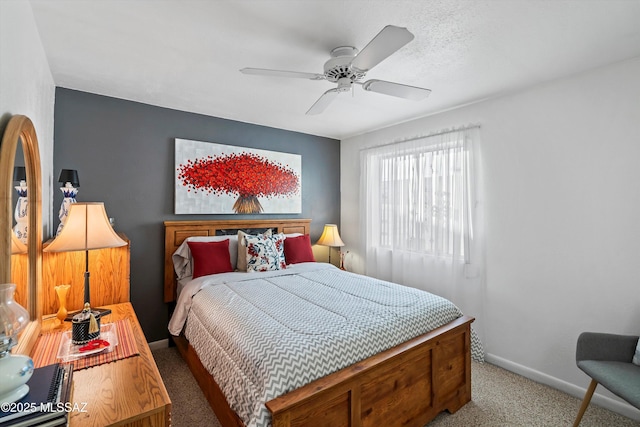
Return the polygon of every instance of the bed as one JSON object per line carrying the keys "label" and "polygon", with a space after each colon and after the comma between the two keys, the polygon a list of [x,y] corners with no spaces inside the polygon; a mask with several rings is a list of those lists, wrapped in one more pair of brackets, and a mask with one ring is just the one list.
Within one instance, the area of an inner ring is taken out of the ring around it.
{"label": "bed", "polygon": [[[454,413],[471,399],[471,359],[472,339],[477,340],[471,329],[472,318],[460,313],[436,327],[350,363],[332,370],[326,375],[311,375],[308,382],[300,378],[308,371],[313,373],[319,360],[313,359],[308,366],[286,367],[274,377],[293,370],[289,384],[259,406],[264,413],[248,418],[243,403],[229,393],[229,382],[247,382],[249,391],[264,374],[252,370],[225,379],[225,373],[234,370],[235,358],[231,363],[210,360],[217,345],[226,353],[269,352],[285,353],[299,351],[302,359],[323,353],[323,347],[306,347],[310,345],[322,345],[322,339],[314,339],[298,349],[286,349],[294,345],[286,334],[268,343],[238,344],[238,350],[213,341],[216,333],[201,325],[200,312],[220,316],[223,308],[240,300],[242,304],[259,306],[270,297],[266,293],[258,298],[249,293],[248,289],[256,289],[256,280],[263,281],[258,289],[273,288],[280,292],[278,298],[292,293],[292,284],[304,280],[318,285],[322,292],[315,291],[303,295],[302,302],[313,294],[334,291],[360,298],[364,277],[341,271],[326,264],[300,263],[278,272],[254,273],[227,273],[213,277],[205,276],[189,281],[181,291],[181,299],[185,301],[197,294],[199,299],[219,306],[191,309],[191,330],[175,326],[176,312],[172,318],[172,337],[221,423],[225,427],[249,427],[271,423],[274,427],[313,426],[367,426],[394,425],[423,426],[444,410]],[[291,236],[308,235],[311,219],[275,219],[266,220],[165,221],[165,302],[176,301],[179,287],[173,256],[187,238],[238,234],[237,230],[245,230],[251,234],[266,230]],[[255,325],[265,324],[276,332],[281,323],[293,322],[268,309],[247,313],[242,321],[251,334]],[[280,328],[284,332],[301,328],[307,337],[317,333],[309,329],[313,322],[313,306],[302,305],[307,307],[295,322]],[[336,313],[367,312],[372,308],[351,306],[341,298],[336,300]],[[415,297],[412,290],[405,288],[403,296],[393,295],[394,304],[404,307],[403,302]],[[348,359],[354,355],[336,356],[339,352],[333,347],[326,359]],[[337,315],[333,325],[330,320],[318,328],[330,329],[344,320]],[[176,310],[186,316],[189,310],[176,305]],[[390,339],[398,340],[402,335],[389,333]],[[430,296],[425,304],[430,304],[438,298]],[[383,329],[386,319],[373,329]],[[257,394],[267,396],[274,391],[265,394],[261,388]],[[385,308],[375,315],[387,315]],[[382,295],[386,295],[386,286],[383,282]],[[233,336],[229,340],[239,342],[240,338]]]}

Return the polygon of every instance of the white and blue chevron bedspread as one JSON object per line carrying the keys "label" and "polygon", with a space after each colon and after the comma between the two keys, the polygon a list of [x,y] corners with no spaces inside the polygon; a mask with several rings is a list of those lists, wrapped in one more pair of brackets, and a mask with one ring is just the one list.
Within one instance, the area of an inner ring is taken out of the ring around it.
{"label": "white and blue chevron bedspread", "polygon": [[[342,271],[328,264],[318,263],[292,265],[285,270],[261,273],[228,273],[195,279],[183,289],[169,327],[172,334],[179,335],[186,320],[185,335],[196,350],[203,364],[215,378],[232,408],[248,427],[270,426],[270,415],[265,402],[315,380],[436,328],[461,316],[461,311],[448,300],[423,291]],[[483,358],[482,345],[472,330],[472,356],[477,360]]]}

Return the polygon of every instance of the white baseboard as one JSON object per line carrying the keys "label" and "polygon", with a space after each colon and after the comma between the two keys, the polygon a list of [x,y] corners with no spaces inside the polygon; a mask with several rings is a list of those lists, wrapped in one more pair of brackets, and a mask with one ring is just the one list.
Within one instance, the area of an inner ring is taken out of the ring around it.
{"label": "white baseboard", "polygon": [[[586,389],[527,367],[489,353],[485,354],[485,361],[530,379],[536,382],[547,385],[582,400],[584,397]],[[640,421],[640,411],[632,406],[625,403],[600,394],[596,392],[593,396],[591,402],[597,405],[637,421]]]}
{"label": "white baseboard", "polygon": [[169,345],[169,341],[168,339],[165,339],[161,340],[148,343],[149,347],[152,351],[164,348],[167,348]]}

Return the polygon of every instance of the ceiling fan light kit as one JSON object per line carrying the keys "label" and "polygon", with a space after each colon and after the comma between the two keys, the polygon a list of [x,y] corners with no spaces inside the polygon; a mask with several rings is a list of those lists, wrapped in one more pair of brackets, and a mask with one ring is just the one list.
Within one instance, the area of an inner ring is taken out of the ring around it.
{"label": "ceiling fan light kit", "polygon": [[361,51],[351,46],[342,46],[334,48],[330,53],[331,58],[324,63],[324,74],[254,68],[244,68],[240,70],[244,74],[306,79],[315,80],[325,80],[337,83],[337,87],[326,91],[312,106],[306,114],[310,115],[322,113],[341,92],[346,92],[352,89],[354,83],[360,85],[367,91],[417,101],[425,99],[431,91],[423,88],[374,79],[365,82],[361,82],[368,71],[411,41],[415,36],[405,28],[389,25],[381,30]]}

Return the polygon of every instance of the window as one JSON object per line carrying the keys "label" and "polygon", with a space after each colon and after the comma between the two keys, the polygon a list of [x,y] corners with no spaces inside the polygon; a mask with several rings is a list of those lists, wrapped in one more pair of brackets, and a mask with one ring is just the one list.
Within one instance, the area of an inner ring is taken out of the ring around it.
{"label": "window", "polygon": [[468,240],[471,236],[469,164],[468,138],[463,130],[438,135],[366,150],[363,156],[363,170],[366,177],[363,187],[366,200],[367,247],[411,252],[469,261]]}

